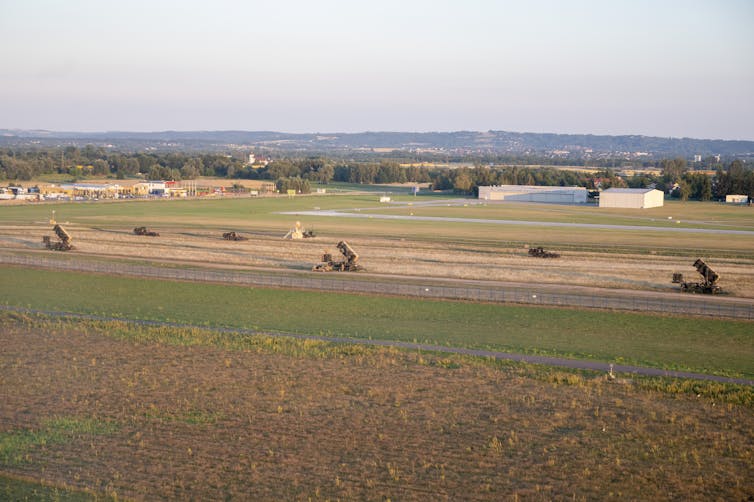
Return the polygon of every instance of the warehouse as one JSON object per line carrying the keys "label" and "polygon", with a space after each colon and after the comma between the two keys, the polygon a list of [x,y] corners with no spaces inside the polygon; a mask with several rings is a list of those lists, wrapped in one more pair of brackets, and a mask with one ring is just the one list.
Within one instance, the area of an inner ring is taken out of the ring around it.
{"label": "warehouse", "polygon": [[726,199],[725,202],[731,204],[746,204],[750,201],[747,195],[730,194],[732,195],[726,195]]}
{"label": "warehouse", "polygon": [[478,186],[480,200],[500,201],[537,202],[543,203],[580,204],[586,203],[587,197],[587,192],[585,188],[579,187],[541,186],[517,185],[501,185],[497,186]]}
{"label": "warehouse", "polygon": [[599,207],[624,208],[643,208],[662,207],[664,203],[664,195],[662,191],[648,188],[644,189],[614,188],[610,188],[601,192],[599,198]]}

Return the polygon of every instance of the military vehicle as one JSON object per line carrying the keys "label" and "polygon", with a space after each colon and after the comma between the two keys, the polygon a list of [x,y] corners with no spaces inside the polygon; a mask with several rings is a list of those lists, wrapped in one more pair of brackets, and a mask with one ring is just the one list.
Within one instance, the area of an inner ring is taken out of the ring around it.
{"label": "military vehicle", "polygon": [[55,223],[53,230],[58,238],[58,241],[54,242],[49,236],[43,236],[42,241],[46,249],[60,251],[68,251],[74,248],[71,243],[72,239],[70,235],[61,225]]}
{"label": "military vehicle", "polygon": [[682,273],[674,272],[672,282],[680,284],[680,289],[682,292],[708,294],[718,294],[723,293],[722,289],[717,283],[719,279],[719,275],[715,272],[701,259],[697,259],[693,264],[697,271],[702,277],[704,281],[696,282],[685,281]]}
{"label": "military vehicle", "polygon": [[537,247],[535,248],[530,248],[528,251],[529,256],[543,258],[556,258],[560,257],[560,254],[554,252],[546,251],[541,247]]}
{"label": "military vehicle", "polygon": [[223,233],[223,239],[231,241],[243,241],[248,240],[248,238],[240,235],[235,232],[236,231],[230,231],[232,232],[227,232]]}
{"label": "military vehicle", "polygon": [[152,231],[148,230],[147,227],[146,227],[140,226],[142,227],[138,227],[134,228],[133,232],[135,235],[146,236],[150,236],[155,237],[160,235],[159,233]]}
{"label": "military vehicle", "polygon": [[332,254],[325,252],[322,257],[322,263],[316,265],[311,269],[314,271],[326,272],[333,271],[362,271],[364,270],[362,266],[358,264],[359,256],[346,241],[340,241],[336,246],[344,257],[344,260],[340,261],[334,261]]}

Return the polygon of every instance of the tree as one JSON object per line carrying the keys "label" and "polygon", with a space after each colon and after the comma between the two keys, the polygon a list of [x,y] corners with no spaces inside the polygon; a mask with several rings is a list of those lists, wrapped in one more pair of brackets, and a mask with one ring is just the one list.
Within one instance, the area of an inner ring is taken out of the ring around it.
{"label": "tree", "polygon": [[689,196],[691,192],[691,188],[689,184],[684,180],[680,180],[677,187],[673,191],[672,196],[681,200],[684,201],[688,200]]}
{"label": "tree", "polygon": [[455,173],[455,177],[453,181],[453,187],[454,191],[464,193],[470,193],[474,187],[474,183],[472,178],[469,172],[465,169],[460,169]]}
{"label": "tree", "polygon": [[181,179],[195,179],[199,174],[199,169],[197,168],[196,163],[194,159],[191,159],[183,165],[180,169]]}
{"label": "tree", "polygon": [[710,177],[706,175],[703,175],[702,181],[699,193],[699,199],[703,201],[707,201],[711,200],[712,196],[712,183]]}
{"label": "tree", "polygon": [[678,158],[674,159],[663,159],[661,162],[662,175],[665,181],[671,184],[678,182],[682,177],[684,173],[688,170],[687,161],[682,158]]}
{"label": "tree", "polygon": [[301,176],[299,168],[287,159],[281,159],[270,163],[267,170],[267,174],[270,179],[276,180],[281,178]]}
{"label": "tree", "polygon": [[286,178],[281,178],[277,180],[276,185],[277,190],[282,193],[292,189],[297,193],[307,194],[311,192],[311,187],[309,181],[300,177],[290,177]]}
{"label": "tree", "polygon": [[93,165],[92,174],[97,175],[104,175],[110,173],[110,167],[107,161],[101,159],[93,160],[92,167]]}

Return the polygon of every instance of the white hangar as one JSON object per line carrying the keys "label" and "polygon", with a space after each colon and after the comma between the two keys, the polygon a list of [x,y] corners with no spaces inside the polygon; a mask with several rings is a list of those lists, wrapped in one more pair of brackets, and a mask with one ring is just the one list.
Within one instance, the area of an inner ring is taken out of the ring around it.
{"label": "white hangar", "polygon": [[581,187],[540,186],[520,185],[499,185],[497,186],[478,186],[479,194],[478,198],[482,200],[501,201],[537,202],[544,203],[577,204],[586,203],[587,197],[587,190]]}
{"label": "white hangar", "polygon": [[662,207],[664,204],[664,195],[662,191],[648,188],[644,189],[616,188],[610,188],[601,192],[599,198],[599,207],[624,208],[643,208]]}

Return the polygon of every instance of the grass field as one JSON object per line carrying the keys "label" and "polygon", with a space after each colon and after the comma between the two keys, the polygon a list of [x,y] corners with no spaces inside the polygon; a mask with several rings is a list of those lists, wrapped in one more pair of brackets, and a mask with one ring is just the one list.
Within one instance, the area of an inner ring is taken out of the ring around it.
{"label": "grass field", "polygon": [[411,500],[602,499],[708,499],[745,500],[754,494],[750,480],[754,472],[751,405],[740,405],[713,397],[718,384],[702,384],[697,392],[672,393],[672,385],[653,391],[653,383],[611,384],[603,376],[538,369],[521,365],[402,352],[397,350],[257,337],[240,340],[221,339],[201,330],[133,327],[120,323],[46,321],[40,318],[0,314],[4,348],[0,356],[4,389],[10,390],[0,402],[0,446],[0,493],[58,500],[117,499]]}
{"label": "grass field", "polygon": [[754,230],[754,210],[745,206],[734,206],[716,203],[687,203],[669,202],[664,207],[639,210],[631,210],[611,208],[600,208],[593,205],[578,206],[535,204],[521,204],[498,202],[470,201],[465,204],[449,203],[444,205],[430,206],[415,205],[403,207],[383,208],[369,211],[389,214],[396,212],[404,213],[408,210],[416,216],[429,216],[536,221],[597,224],[647,226],[670,228],[712,228],[742,230]]}
{"label": "grass field", "polygon": [[[754,235],[711,235],[641,230],[590,228],[535,227],[486,223],[421,221],[387,221],[374,218],[352,219],[313,215],[278,214],[284,211],[306,211],[332,209],[355,212],[386,211],[397,214],[424,211],[437,215],[521,220],[640,223],[674,227],[663,214],[633,210],[603,213],[599,208],[534,204],[513,204],[457,206],[453,199],[434,207],[419,206],[419,202],[439,203],[434,197],[417,197],[414,205],[380,206],[375,195],[331,195],[288,198],[231,198],[207,200],[146,201],[12,206],[0,208],[0,248],[25,252],[40,248],[41,235],[49,235],[51,210],[73,235],[77,249],[71,256],[85,255],[186,261],[209,264],[308,271],[318,261],[324,249],[331,249],[337,241],[347,239],[361,255],[366,268],[373,273],[464,279],[521,282],[667,291],[678,289],[669,281],[675,271],[695,275],[692,263],[701,256],[722,276],[721,286],[733,295],[754,298]],[[733,208],[719,204],[678,203],[658,210],[671,212],[684,221],[698,220],[700,228],[741,228],[750,226],[749,208]],[[311,242],[284,242],[278,239],[291,229],[297,219],[319,236]],[[526,255],[526,246],[543,245],[564,254],[560,260],[533,260]],[[160,239],[146,240],[134,237],[130,230],[144,224],[162,233]],[[251,239],[243,243],[218,242],[221,233],[231,230],[247,233]]]}
{"label": "grass field", "polygon": [[0,288],[0,303],[27,308],[76,312],[139,319],[162,320],[202,325],[252,328],[262,330],[315,334],[323,333],[349,337],[417,341],[460,346],[556,355],[732,375],[754,376],[754,339],[751,322],[711,320],[564,309],[549,309],[358,295],[267,289],[209,284],[189,283],[5,267]]}
{"label": "grass field", "polygon": [[[665,207],[642,210],[601,209],[592,205],[578,206],[514,203],[483,203],[476,201],[458,205],[457,199],[445,199],[436,196],[400,197],[397,205],[380,205],[377,195],[346,195],[303,196],[291,198],[230,198],[199,200],[132,201],[66,204],[20,205],[3,207],[0,213],[0,225],[23,225],[48,221],[54,208],[58,220],[84,225],[104,225],[108,226],[146,224],[191,225],[200,227],[225,225],[242,228],[275,228],[284,232],[291,224],[292,216],[276,214],[287,211],[310,211],[314,209],[331,209],[408,215],[554,222],[635,225],[664,227],[707,228],[754,230],[754,214],[749,207],[734,207],[716,203],[670,202]],[[332,232],[410,236],[419,235],[437,235],[438,224],[418,221],[352,221],[307,215],[300,218],[309,225]],[[531,230],[486,224],[442,223],[443,239],[476,239],[494,241],[518,240],[524,242],[532,241]],[[622,239],[611,236],[603,240],[606,246],[633,241],[634,245],[649,238],[645,246],[681,246],[695,242],[694,248],[720,249],[721,245],[713,238],[701,238],[692,234],[654,235],[621,230]],[[560,229],[553,227],[538,237],[554,242],[573,243],[594,241],[594,234],[606,234],[605,229]],[[730,246],[751,245],[752,236],[730,236]],[[422,206],[426,201],[436,205]]]}
{"label": "grass field", "polygon": [[[318,195],[278,198],[218,198],[199,200],[159,200],[75,203],[51,203],[40,205],[16,205],[5,207],[0,215],[0,223],[27,223],[31,220],[48,219],[51,209],[57,209],[59,218],[71,218],[83,222],[102,217],[128,218],[156,214],[187,218],[197,217],[237,220],[255,219],[281,211],[311,210],[315,207],[331,209],[371,208],[375,211],[409,211],[419,215],[561,222],[612,224],[707,228],[754,229],[753,211],[750,207],[728,205],[719,203],[681,202],[667,201],[664,207],[639,210],[632,209],[599,208],[592,204],[572,206],[553,204],[517,203],[500,203],[463,199],[446,195],[398,196],[398,205],[379,204],[378,196],[390,187],[400,193],[400,187],[366,186],[365,190],[375,191],[375,195]],[[344,188],[359,188],[345,184]]]}
{"label": "grass field", "polygon": [[[257,335],[241,336],[194,328],[145,327],[119,322],[65,321],[0,312],[0,498],[68,500],[110,499],[413,500],[694,499],[752,499],[754,402],[751,387],[661,379],[606,380],[605,376],[474,358]],[[673,203],[655,211],[605,211],[594,208],[526,204],[474,205],[453,198],[394,196],[403,206],[380,206],[377,193],[362,195],[0,206],[0,252],[39,253],[41,235],[49,234],[51,209],[74,236],[75,251],[54,257],[75,260],[138,260],[170,266],[220,266],[306,273],[322,252],[344,237],[357,249],[370,273],[411,276],[591,285],[672,292],[669,277],[674,270],[686,271],[696,257],[705,257],[723,277],[723,287],[737,295],[754,297],[754,237],[743,235],[718,236],[611,229],[532,228],[478,223],[361,220],[277,214],[319,208],[477,218],[752,229],[751,209],[709,204]],[[567,309],[524,307],[177,282],[0,266],[0,305],[263,331],[414,341],[563,356],[746,377],[754,376],[753,323]],[[527,258],[524,244],[545,245],[563,252],[562,259],[543,262]],[[313,241],[281,241],[296,219],[319,234]],[[135,237],[130,229],[143,224],[162,233],[153,240]],[[252,239],[241,243],[222,241],[219,233],[230,230],[245,232]]]}

